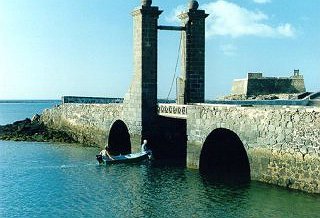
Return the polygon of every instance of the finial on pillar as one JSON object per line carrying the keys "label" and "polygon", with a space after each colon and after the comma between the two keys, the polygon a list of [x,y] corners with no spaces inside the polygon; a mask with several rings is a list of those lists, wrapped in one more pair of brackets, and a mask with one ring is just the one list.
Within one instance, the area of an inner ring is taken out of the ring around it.
{"label": "finial on pillar", "polygon": [[192,10],[197,10],[199,6],[199,3],[195,0],[191,0],[189,3],[189,9]]}
{"label": "finial on pillar", "polygon": [[145,6],[150,7],[152,3],[152,0],[141,0],[142,7],[143,6]]}

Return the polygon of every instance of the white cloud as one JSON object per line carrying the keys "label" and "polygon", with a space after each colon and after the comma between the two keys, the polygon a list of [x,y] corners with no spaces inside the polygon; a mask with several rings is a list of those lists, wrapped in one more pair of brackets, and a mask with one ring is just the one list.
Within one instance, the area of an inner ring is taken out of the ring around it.
{"label": "white cloud", "polygon": [[171,12],[169,16],[166,16],[165,18],[167,22],[175,23],[179,22],[178,15],[179,15],[183,12],[186,11],[186,6],[184,5],[180,5],[175,8],[177,9],[175,9]]}
{"label": "white cloud", "polygon": [[207,37],[218,35],[225,36],[238,37],[251,35],[255,36],[264,37],[294,37],[294,29],[291,24],[287,23],[279,25],[274,27],[266,23],[269,19],[268,15],[267,15],[260,11],[251,11],[236,4],[222,0],[221,0],[204,5],[203,7],[210,15],[207,19]]}
{"label": "white cloud", "polygon": [[229,56],[234,56],[236,55],[237,47],[232,44],[225,44],[220,46],[220,50],[222,51],[224,55]]}
{"label": "white cloud", "polygon": [[252,0],[256,3],[261,4],[269,3],[272,1],[270,0]]}
{"label": "white cloud", "polygon": [[[295,30],[292,24],[288,23],[273,25],[268,24],[269,19],[268,15],[260,11],[252,11],[238,5],[234,3],[223,0],[220,0],[203,5],[202,8],[211,15],[206,19],[206,37],[219,36],[230,36],[234,38],[245,36],[272,37],[295,37]],[[181,14],[186,9],[184,5],[180,5],[165,19],[169,22],[179,23],[180,22],[177,16]],[[254,0],[255,2],[260,3],[266,2],[271,2],[271,0]]]}
{"label": "white cloud", "polygon": [[283,36],[288,37],[294,37],[294,30],[292,26],[293,25],[286,23],[288,24],[281,25],[277,27],[277,32]]}

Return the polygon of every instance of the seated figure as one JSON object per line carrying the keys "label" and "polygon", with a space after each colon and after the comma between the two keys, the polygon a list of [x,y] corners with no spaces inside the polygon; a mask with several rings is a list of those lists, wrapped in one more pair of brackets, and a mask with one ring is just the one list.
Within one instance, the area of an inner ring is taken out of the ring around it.
{"label": "seated figure", "polygon": [[104,150],[102,150],[99,154],[103,157],[107,157],[108,155],[108,158],[111,158],[109,159],[114,160],[111,155],[110,155],[108,146],[106,146]]}
{"label": "seated figure", "polygon": [[146,152],[149,156],[150,160],[152,157],[152,153],[151,149],[148,148],[147,140],[145,140],[147,139],[143,140],[143,144],[141,146],[141,152]]}

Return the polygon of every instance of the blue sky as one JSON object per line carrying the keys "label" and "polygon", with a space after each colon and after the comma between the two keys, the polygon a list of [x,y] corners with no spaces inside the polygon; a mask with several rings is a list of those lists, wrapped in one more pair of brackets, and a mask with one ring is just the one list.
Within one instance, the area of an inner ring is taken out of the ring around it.
{"label": "blue sky", "polygon": [[[129,86],[132,76],[132,22],[131,11],[140,4],[140,0],[122,0],[118,1],[100,0],[0,0],[0,99],[57,99],[65,95],[123,97]],[[206,56],[206,99],[212,99],[229,93],[233,79],[246,77],[247,72],[262,72],[267,76],[291,76],[294,69],[299,69],[304,76],[307,89],[311,91],[320,90],[320,5],[318,0],[218,0],[199,0],[200,7],[211,14],[207,19]],[[180,36],[178,32],[161,32],[159,36],[158,96],[162,98],[167,96],[173,76],[178,50]],[[164,11],[160,18],[160,25],[180,25],[175,15],[186,8],[187,0],[172,0],[168,1],[154,0],[152,5],[157,5]],[[175,98],[173,90],[171,97]]]}

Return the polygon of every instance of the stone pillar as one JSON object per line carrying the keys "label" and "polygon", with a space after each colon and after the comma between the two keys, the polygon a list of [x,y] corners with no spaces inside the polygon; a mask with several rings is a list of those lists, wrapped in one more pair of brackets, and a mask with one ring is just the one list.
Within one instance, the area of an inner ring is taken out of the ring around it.
{"label": "stone pillar", "polygon": [[151,0],[142,0],[142,6],[132,12],[134,25],[133,32],[134,72],[134,76],[129,91],[126,95],[124,101],[124,117],[132,128],[130,129],[136,134],[141,135],[141,139],[146,138],[151,134],[152,125],[156,122],[157,112],[157,50],[158,32],[157,28],[159,15],[163,12],[157,7],[151,6]]}
{"label": "stone pillar", "polygon": [[[178,86],[178,94],[177,98],[179,104],[198,103],[203,103],[205,100],[205,18],[209,15],[203,10],[198,10],[199,5],[197,1],[190,1],[189,9],[186,13],[182,13],[179,17],[181,20],[183,25],[186,29],[186,31],[182,33],[182,68],[182,75],[177,84]],[[182,103],[181,99],[185,100]]]}

